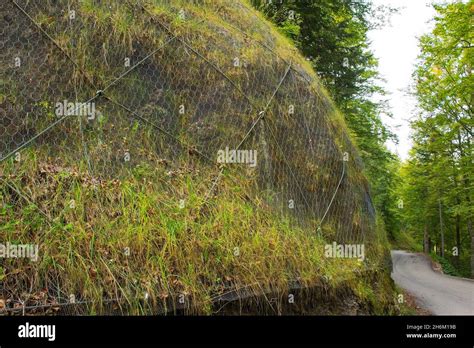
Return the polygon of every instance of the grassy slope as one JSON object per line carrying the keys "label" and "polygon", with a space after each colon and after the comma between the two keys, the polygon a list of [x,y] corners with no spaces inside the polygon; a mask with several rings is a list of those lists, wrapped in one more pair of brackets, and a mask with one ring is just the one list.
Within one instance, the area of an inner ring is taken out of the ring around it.
{"label": "grassy slope", "polygon": [[[275,213],[260,200],[252,201],[246,194],[252,190],[248,178],[224,176],[215,195],[207,202],[203,201],[217,171],[215,167],[184,157],[171,167],[156,153],[146,153],[150,164],[133,168],[118,180],[97,177],[87,173],[85,161],[73,156],[75,148],[80,153],[80,143],[76,136],[54,145],[71,150],[52,157],[50,145],[39,143],[36,147],[23,151],[19,163],[12,159],[2,164],[2,173],[6,179],[0,189],[0,229],[2,240],[14,243],[36,243],[40,245],[40,259],[36,264],[25,260],[3,260],[0,270],[3,300],[21,298],[30,304],[43,303],[65,299],[71,294],[94,303],[88,310],[101,312],[101,299],[114,298],[130,313],[147,313],[143,299],[146,292],[149,297],[149,304],[156,309],[176,302],[179,295],[184,293],[193,312],[210,313],[212,298],[228,289],[245,287],[256,293],[286,290],[293,281],[307,287],[322,286],[329,289],[348,288],[366,307],[367,312],[386,312],[393,309],[392,287],[386,272],[376,272],[370,277],[365,275],[365,270],[382,268],[387,249],[384,232],[379,229],[368,253],[368,261],[363,263],[353,260],[328,259],[323,256],[325,242],[313,232],[303,231]],[[101,38],[102,50],[127,54],[136,39],[144,46],[154,47],[163,40],[143,17],[130,18],[116,1],[108,8],[84,1],[80,13],[91,28],[81,33],[80,46],[67,47],[68,37],[47,18],[34,18],[39,22],[43,21],[58,42],[64,42],[65,48],[72,50],[91,80],[107,82],[121,70],[88,60],[95,48],[95,40]],[[174,32],[189,38],[198,49],[214,37],[214,32],[197,20],[181,21],[176,10],[182,7],[188,12],[214,26],[226,26],[226,20],[244,28],[249,35],[270,44],[279,55],[299,66],[313,81],[316,92],[327,99],[327,95],[304,60],[281,35],[266,22],[257,22],[236,6],[225,6],[221,16],[214,15],[212,10],[228,2],[205,1],[206,6],[194,6],[186,2],[149,2],[144,2],[149,10],[170,26]],[[345,134],[346,129],[341,117],[334,108],[330,120],[336,133]],[[30,196],[36,205],[30,204],[18,195],[15,188]],[[208,55],[219,65],[221,54],[210,51]],[[260,51],[248,52],[249,61],[259,55]],[[37,208],[47,212],[52,218],[47,220]],[[180,208],[180,198],[185,200],[184,208]],[[110,93],[120,97],[120,89]]]}
{"label": "grassy slope", "polygon": [[[367,301],[380,310],[391,301],[385,293],[390,287],[380,275],[374,282],[380,282],[380,293],[376,293],[373,282],[362,276],[366,268],[377,266],[378,259],[365,264],[354,260],[329,259],[324,257],[324,241],[316,236],[296,228],[272,213],[263,204],[259,207],[249,202],[242,187],[224,180],[215,198],[202,210],[202,201],[209,179],[204,167],[197,176],[196,170],[183,167],[176,173],[169,174],[162,167],[143,171],[126,180],[94,182],[93,178],[73,167],[62,167],[38,163],[33,157],[24,159],[11,178],[11,184],[28,192],[41,207],[51,206],[55,217],[52,224],[33,206],[19,198],[14,190],[4,186],[1,196],[4,205],[0,212],[2,235],[10,242],[39,244],[41,257],[37,264],[26,260],[4,260],[2,280],[6,289],[35,289],[30,303],[35,303],[35,296],[42,298],[41,290],[60,284],[62,298],[75,293],[77,298],[96,301],[100,307],[100,298],[119,298],[122,305],[129,305],[132,312],[139,313],[144,310],[141,300],[147,291],[156,307],[160,307],[180,294],[185,294],[195,307],[191,310],[200,313],[210,311],[210,298],[232,288],[248,287],[256,293],[285,290],[295,281],[304,286],[319,286],[325,283],[331,287],[350,287],[362,302]],[[186,196],[185,208],[180,208],[176,196]],[[70,201],[76,202],[72,209]],[[100,199],[100,209],[96,209]]]}

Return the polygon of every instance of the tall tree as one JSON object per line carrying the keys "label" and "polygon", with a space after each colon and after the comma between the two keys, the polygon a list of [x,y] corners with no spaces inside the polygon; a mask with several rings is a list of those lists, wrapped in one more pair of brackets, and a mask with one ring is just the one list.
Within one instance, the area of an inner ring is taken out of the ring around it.
{"label": "tall tree", "polygon": [[[472,142],[473,130],[473,99],[474,82],[472,71],[474,55],[473,50],[473,28],[474,1],[465,2],[460,1],[450,4],[434,6],[437,12],[433,32],[420,38],[421,54],[414,74],[416,95],[420,110],[419,118],[412,124],[414,145],[410,160],[404,169],[404,176],[407,183],[401,192],[408,201],[413,201],[405,216],[410,227],[414,233],[420,235],[423,228],[428,228],[428,237],[433,240],[440,254],[446,253],[457,257],[461,254],[466,256],[471,255],[471,273],[474,277],[474,243],[473,224],[474,216],[473,197],[474,163]],[[442,234],[444,226],[446,237],[446,248],[441,250]],[[423,215],[416,215],[421,209]]]}
{"label": "tall tree", "polygon": [[[371,185],[375,204],[389,232],[398,229],[398,219],[395,213],[397,201],[395,195],[398,159],[388,151],[385,145],[386,140],[396,138],[383,124],[380,115],[390,113],[384,102],[376,102],[374,96],[376,94],[383,97],[385,93],[379,85],[377,69],[378,63],[370,49],[367,33],[370,28],[383,22],[384,18],[375,15],[375,10],[370,1],[337,0],[319,1],[308,1],[252,0],[253,4],[270,18],[299,48],[310,61],[346,119],[360,150]],[[389,8],[388,12],[394,11]]]}

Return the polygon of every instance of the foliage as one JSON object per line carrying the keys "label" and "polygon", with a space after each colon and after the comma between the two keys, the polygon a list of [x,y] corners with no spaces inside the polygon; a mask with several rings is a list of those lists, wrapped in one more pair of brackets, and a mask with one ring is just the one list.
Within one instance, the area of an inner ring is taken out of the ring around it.
{"label": "foliage", "polygon": [[376,9],[369,1],[354,2],[345,0],[317,1],[276,1],[252,0],[253,5],[259,9],[279,27],[281,31],[291,39],[312,64],[337,105],[342,112],[355,138],[361,153],[371,185],[375,206],[383,218],[387,230],[393,240],[393,234],[399,227],[394,189],[398,184],[398,159],[385,146],[386,141],[395,137],[382,122],[380,114],[390,115],[385,101],[376,99],[384,98],[385,92],[378,84],[377,61],[370,49],[367,34],[369,29],[386,21],[388,14],[393,13],[394,9],[386,7]]}
{"label": "foliage", "polygon": [[474,2],[470,1],[466,3],[458,2],[446,5],[436,5],[437,14],[433,31],[420,39],[421,52],[414,74],[415,83],[414,91],[419,103],[420,114],[412,123],[414,144],[409,161],[400,169],[404,183],[399,189],[406,208],[402,211],[406,229],[422,243],[425,228],[433,247],[441,254],[441,230],[444,234],[445,244],[443,252],[452,256],[454,246],[459,250],[460,255],[469,254],[470,239],[473,235],[473,192],[474,168],[472,140],[473,122],[472,113],[474,80],[472,75],[473,57],[473,34],[472,27]]}
{"label": "foliage", "polygon": [[443,273],[453,276],[462,276],[450,262],[449,260],[434,253],[431,253],[431,257],[442,266]]}

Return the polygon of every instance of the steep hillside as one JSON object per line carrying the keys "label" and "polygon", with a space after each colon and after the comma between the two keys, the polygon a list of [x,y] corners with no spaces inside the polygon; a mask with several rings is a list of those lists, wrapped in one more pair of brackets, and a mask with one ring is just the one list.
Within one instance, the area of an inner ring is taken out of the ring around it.
{"label": "steep hillside", "polygon": [[[356,312],[369,313],[394,311],[391,283],[387,277],[385,235],[377,223],[361,161],[339,114],[315,75],[298,52],[246,3],[241,1],[175,1],[153,0],[125,1],[73,1],[7,0],[0,5],[0,85],[0,175],[0,230],[2,243],[38,245],[38,259],[9,257],[0,261],[0,307],[42,311],[154,313],[179,307],[194,313],[216,313],[215,300],[240,288],[253,295],[276,294],[281,299],[296,288],[318,289],[319,300],[354,299]],[[334,242],[364,245],[364,260],[326,257],[325,246]],[[316,310],[317,301],[306,301],[303,307]],[[229,155],[233,149],[241,151],[235,159]]]}

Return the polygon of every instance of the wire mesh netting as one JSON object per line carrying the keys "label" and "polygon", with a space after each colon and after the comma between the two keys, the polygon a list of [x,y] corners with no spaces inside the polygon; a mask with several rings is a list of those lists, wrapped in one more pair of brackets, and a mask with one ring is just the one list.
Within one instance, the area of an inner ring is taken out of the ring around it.
{"label": "wire mesh netting", "polygon": [[[125,207],[120,200],[98,194],[87,197],[88,205],[72,209],[72,204],[85,198],[66,194],[75,190],[68,177],[78,178],[81,185],[98,187],[116,184],[121,179],[143,175],[145,168],[153,168],[163,173],[161,182],[148,183],[181,201],[187,197],[185,192],[176,192],[169,183],[183,170],[182,164],[194,172],[205,172],[201,185],[195,194],[205,204],[219,195],[220,179],[224,176],[233,180],[244,177],[249,183],[246,194],[254,201],[261,201],[311,234],[320,234],[330,241],[363,243],[374,236],[375,215],[357,151],[334,119],[336,111],[327,97],[297,63],[282,58],[274,52],[275,40],[265,29],[267,25],[240,3],[226,2],[225,6],[217,6],[211,1],[200,1],[202,13],[180,1],[83,1],[7,0],[0,5],[0,172],[3,188],[2,203],[13,210],[37,209],[48,219],[47,227],[37,224],[37,240],[46,234],[64,232],[64,222],[82,219],[86,225],[95,220],[88,215],[97,210],[119,221]],[[82,313],[55,284],[44,284],[56,299],[65,299],[63,314]],[[31,281],[20,273],[13,283],[2,282],[0,290],[27,288]],[[44,308],[41,297],[26,303],[11,304],[13,312]],[[38,164],[36,178],[26,177],[21,163],[29,162]],[[232,23],[232,13],[248,11],[247,23]],[[221,17],[220,26],[207,21],[206,16]],[[58,301],[45,307],[54,312],[62,308]],[[110,233],[105,226],[89,226],[99,233]],[[32,185],[41,188],[40,193],[27,190]],[[119,312],[123,309],[117,305],[110,312]],[[61,271],[52,269],[52,279]],[[60,177],[62,181],[53,181],[50,177]],[[3,225],[10,223],[0,216]],[[57,192],[52,200],[50,192]],[[114,293],[103,297],[114,298]]]}

